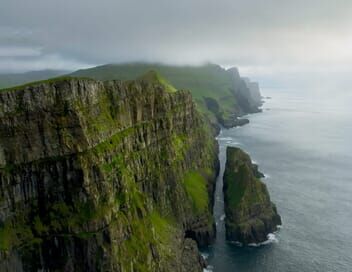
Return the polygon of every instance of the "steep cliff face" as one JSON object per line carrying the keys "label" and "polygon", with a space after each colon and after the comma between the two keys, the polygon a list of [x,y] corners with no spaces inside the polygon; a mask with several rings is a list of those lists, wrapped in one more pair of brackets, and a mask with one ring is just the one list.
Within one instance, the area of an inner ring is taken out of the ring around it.
{"label": "steep cliff face", "polygon": [[228,70],[227,71],[231,74],[234,86],[233,91],[236,97],[238,105],[240,105],[237,110],[237,115],[242,115],[248,113],[253,113],[260,112],[259,108],[261,105],[261,98],[259,90],[259,84],[252,82],[247,78],[241,78],[237,68],[233,67]]}
{"label": "steep cliff face", "polygon": [[101,80],[114,79],[130,80],[136,78],[150,70],[155,70],[168,80],[174,86],[178,89],[183,89],[190,90],[197,104],[199,110],[204,113],[213,125],[219,130],[219,124],[225,127],[239,126],[248,123],[248,119],[239,119],[240,116],[249,113],[258,112],[261,104],[252,94],[252,89],[240,75],[237,68],[232,68],[227,70],[215,64],[207,64],[199,66],[172,66],[159,64],[145,63],[127,63],[125,64],[111,64],[75,71],[72,75],[92,78]]}
{"label": "steep cliff face", "polygon": [[185,91],[170,92],[161,84],[144,80],[125,82],[112,81],[104,82],[86,79],[64,78],[0,92],[0,271],[11,271],[201,271],[203,265],[196,244],[203,245],[211,242],[214,237],[214,226],[211,214],[214,183],[218,168],[217,147],[206,125],[196,110],[190,93]]}
{"label": "steep cliff face", "polygon": [[253,105],[257,107],[261,106],[263,102],[262,99],[262,97],[260,93],[259,84],[256,82],[252,82],[249,78],[243,77],[245,78],[242,78],[246,84],[249,90],[250,96],[251,94],[251,100]]}
{"label": "steep cliff face", "polygon": [[265,184],[258,179],[262,174],[258,171],[257,166],[252,164],[249,156],[239,148],[231,147],[227,147],[227,158],[224,176],[224,195],[226,220],[225,218],[226,236],[228,240],[240,242],[244,244],[259,243],[267,240],[267,235],[277,230],[277,226],[281,224],[281,219],[277,212],[275,205],[270,200],[269,194]]}

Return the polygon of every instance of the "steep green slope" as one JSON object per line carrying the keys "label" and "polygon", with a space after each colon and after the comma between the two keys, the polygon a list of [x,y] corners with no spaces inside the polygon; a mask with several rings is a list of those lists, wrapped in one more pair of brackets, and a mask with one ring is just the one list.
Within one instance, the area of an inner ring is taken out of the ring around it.
{"label": "steep green slope", "polygon": [[0,93],[0,271],[202,271],[202,262],[197,247],[211,243],[214,238],[214,224],[212,218],[212,208],[214,184],[218,166],[217,147],[209,128],[196,109],[189,91],[170,92],[165,85],[166,81],[154,73],[150,73],[141,79],[127,82],[112,81],[102,82],[91,79],[61,78],[5,90]]}
{"label": "steep green slope", "polygon": [[164,87],[165,90],[172,93],[177,91],[177,89],[173,86],[166,80],[157,73],[156,71],[151,70],[136,79],[139,81],[146,81],[150,83],[157,84],[158,84]]}

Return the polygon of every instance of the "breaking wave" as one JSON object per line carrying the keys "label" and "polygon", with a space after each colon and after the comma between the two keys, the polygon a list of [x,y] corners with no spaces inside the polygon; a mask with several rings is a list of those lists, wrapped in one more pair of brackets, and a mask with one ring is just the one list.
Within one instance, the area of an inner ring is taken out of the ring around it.
{"label": "breaking wave", "polygon": [[259,243],[251,243],[247,245],[253,247],[258,247],[264,245],[272,244],[274,243],[278,243],[278,240],[275,235],[276,234],[270,233],[267,236],[267,240],[263,242]]}

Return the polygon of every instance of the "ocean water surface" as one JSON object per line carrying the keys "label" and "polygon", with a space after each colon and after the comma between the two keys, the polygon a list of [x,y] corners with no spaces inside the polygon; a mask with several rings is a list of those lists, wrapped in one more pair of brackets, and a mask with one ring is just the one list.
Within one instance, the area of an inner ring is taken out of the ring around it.
{"label": "ocean water surface", "polygon": [[[315,90],[301,90],[263,89],[263,96],[272,98],[264,100],[263,113],[248,116],[251,123],[243,127],[223,130],[219,136],[221,169],[217,184],[214,214],[217,225],[217,239],[215,244],[203,252],[208,255],[209,270],[222,272],[235,271],[295,272],[330,271],[352,271],[352,105],[352,95],[342,91],[338,92]],[[267,184],[272,200],[276,204],[283,221],[283,226],[276,234],[270,236],[270,244],[258,247],[239,247],[225,241],[223,197],[222,192],[222,177],[224,169],[226,146],[239,146],[249,153],[266,177],[263,181]]]}

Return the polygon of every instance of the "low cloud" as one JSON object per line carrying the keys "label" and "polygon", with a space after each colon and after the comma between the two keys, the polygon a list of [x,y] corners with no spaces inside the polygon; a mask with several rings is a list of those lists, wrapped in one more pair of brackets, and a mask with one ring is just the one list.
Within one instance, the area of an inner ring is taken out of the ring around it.
{"label": "low cloud", "polygon": [[0,71],[20,71],[47,68],[74,69],[88,66],[114,62],[145,61],[178,64],[197,64],[211,61],[225,66],[238,65],[246,73],[260,77],[274,70],[289,71],[298,67],[315,70],[320,68],[336,70],[340,66],[345,70],[352,66],[352,52],[350,48],[352,41],[352,2],[345,0],[331,1],[327,0],[295,1],[256,0],[250,1],[240,0],[191,0],[168,1],[160,0],[141,1],[133,0],[105,0],[99,1],[87,0],[63,1],[43,0],[2,0],[0,15]]}

